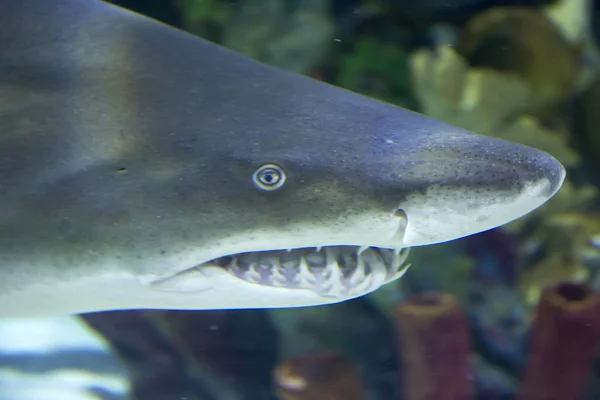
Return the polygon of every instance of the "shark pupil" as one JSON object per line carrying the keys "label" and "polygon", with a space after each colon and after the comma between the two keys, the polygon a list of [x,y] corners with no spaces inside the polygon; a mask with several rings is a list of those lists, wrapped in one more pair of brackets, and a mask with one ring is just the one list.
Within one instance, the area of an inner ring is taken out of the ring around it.
{"label": "shark pupil", "polygon": [[256,170],[253,175],[253,182],[259,189],[267,191],[271,191],[279,189],[284,183],[286,178],[285,173],[282,168],[274,164],[265,164]]}

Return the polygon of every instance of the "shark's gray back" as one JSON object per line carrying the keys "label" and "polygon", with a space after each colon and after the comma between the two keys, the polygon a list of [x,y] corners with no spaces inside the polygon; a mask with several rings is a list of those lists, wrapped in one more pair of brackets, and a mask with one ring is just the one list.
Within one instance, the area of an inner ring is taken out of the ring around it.
{"label": "shark's gray back", "polygon": [[[96,0],[26,0],[0,2],[0,115],[2,123],[0,170],[1,183],[37,186],[40,180],[56,180],[101,161],[120,158],[123,153],[142,146],[160,146],[158,135],[179,134],[180,147],[173,149],[174,155],[197,144],[189,141],[192,134],[197,141],[198,129],[189,130],[190,113],[196,114],[194,120],[215,120],[215,113],[223,113],[226,118],[229,103],[241,120],[239,103],[245,103],[245,85],[261,85],[274,79],[267,69],[229,51],[183,33],[135,16]],[[254,91],[252,103],[264,101]],[[211,127],[205,126],[202,131],[209,132]]]}
{"label": "shark's gray back", "polygon": [[[23,188],[37,187],[40,181],[53,181],[72,176],[86,167],[121,159],[129,152],[151,154],[153,150],[172,153],[175,158],[184,157],[192,152],[231,151],[216,143],[211,143],[211,137],[221,136],[220,143],[249,140],[245,145],[236,146],[251,157],[255,151],[251,144],[260,145],[260,151],[284,152],[295,146],[321,150],[326,158],[331,145],[345,145],[344,137],[355,137],[355,132],[380,134],[386,123],[382,109],[397,114],[397,108],[381,103],[302,77],[273,69],[185,33],[137,16],[97,0],[22,0],[0,2],[0,115],[2,126],[0,148],[4,153],[0,159],[0,181]],[[421,116],[407,111],[396,134],[407,132],[413,124],[416,130],[423,130]],[[265,129],[279,133],[280,141],[273,141],[270,136],[263,144]],[[405,140],[426,141],[426,136],[414,135]],[[128,168],[115,163],[114,168]]]}

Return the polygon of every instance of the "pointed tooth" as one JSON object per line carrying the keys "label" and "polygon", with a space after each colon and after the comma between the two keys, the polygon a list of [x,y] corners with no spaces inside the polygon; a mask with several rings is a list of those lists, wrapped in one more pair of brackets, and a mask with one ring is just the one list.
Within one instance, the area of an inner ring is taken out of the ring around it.
{"label": "pointed tooth", "polygon": [[398,269],[401,269],[402,267],[406,262],[408,258],[410,252],[410,248],[406,248],[404,252],[400,254],[399,253],[398,262],[399,264]]}
{"label": "pointed tooth", "polygon": [[358,256],[360,257],[357,257],[357,263],[356,268],[349,277],[348,280],[349,281],[351,286],[353,287],[359,285],[362,281],[366,279],[365,268],[365,263],[362,257]]}
{"label": "pointed tooth", "polygon": [[282,263],[280,263],[278,267],[274,268],[274,269],[272,273],[272,281],[274,286],[286,286],[288,285],[287,281],[287,277],[282,273],[282,271],[284,267]]}
{"label": "pointed tooth", "polygon": [[411,265],[411,264],[406,263],[408,264],[405,264],[389,278],[388,278],[386,283],[389,282],[393,281],[400,278],[401,277],[405,274]]}
{"label": "pointed tooth", "polygon": [[396,255],[393,262],[393,266],[388,273],[388,277],[385,282],[388,282],[398,279],[407,271],[411,264],[406,263],[410,250],[410,248],[405,248],[403,252]]}
{"label": "pointed tooth", "polygon": [[332,249],[327,248],[325,251],[325,261],[326,267],[324,267],[328,270],[330,269],[332,265],[335,265],[337,269],[338,268],[339,268],[334,252]]}
{"label": "pointed tooth", "polygon": [[391,276],[395,274],[402,266],[405,262],[407,257],[407,252],[406,250],[403,254],[402,251],[404,249],[394,249],[394,254],[389,266],[388,272],[388,276]]}
{"label": "pointed tooth", "polygon": [[311,288],[314,280],[314,278],[306,261],[304,256],[300,256],[299,268],[298,279],[300,283],[301,287],[307,288]]}
{"label": "pointed tooth", "polygon": [[369,248],[369,246],[360,246],[360,247],[357,252],[357,255],[360,256],[363,252]]}
{"label": "pointed tooth", "polygon": [[253,283],[261,283],[260,280],[260,275],[259,273],[256,269],[256,264],[252,264],[249,268],[245,275],[246,279],[249,281]]}
{"label": "pointed tooth", "polygon": [[356,287],[355,294],[364,294],[369,291],[372,285],[372,277],[369,275],[365,280],[364,282],[360,282],[362,283]]}
{"label": "pointed tooth", "polygon": [[[329,293],[334,296],[339,296],[342,276],[340,269],[335,256],[334,257],[333,251],[329,249],[329,251],[326,251],[326,270],[328,271],[328,275],[325,282]],[[336,293],[330,293],[334,291]]]}
{"label": "pointed tooth", "polygon": [[402,265],[403,260],[399,253],[394,252],[394,256],[392,260],[388,274],[395,274]]}
{"label": "pointed tooth", "polygon": [[238,261],[237,257],[233,256],[231,261],[228,267],[226,267],[226,269],[230,269],[235,272],[241,272],[241,268],[238,265]]}
{"label": "pointed tooth", "polygon": [[355,294],[358,293],[363,293],[370,284],[371,279],[370,275],[366,273],[366,263],[363,257],[357,257],[357,262],[356,269],[353,273],[350,278],[350,292]]}
{"label": "pointed tooth", "polygon": [[331,286],[330,282],[333,272],[330,265],[331,259],[331,250],[326,247],[325,254],[324,265],[321,270],[312,274],[315,276],[314,285],[314,289],[319,295],[324,296],[331,296],[330,292]]}
{"label": "pointed tooth", "polygon": [[366,264],[362,258],[358,258],[362,261],[362,264],[359,262],[357,266],[357,271],[359,268],[362,272],[363,279],[356,284],[352,289],[353,294],[363,294],[367,292],[370,288],[372,284],[372,274],[366,274],[365,272]]}
{"label": "pointed tooth", "polygon": [[402,256],[403,260],[406,260],[408,257],[410,253],[410,248],[405,248],[403,253],[402,252]]}
{"label": "pointed tooth", "polygon": [[388,275],[388,271],[387,267],[382,258],[378,254],[378,260],[372,263],[371,264],[371,269],[372,271],[370,275],[372,279],[371,280],[371,285],[370,289],[373,290],[383,285],[386,281]]}
{"label": "pointed tooth", "polygon": [[320,252],[322,248],[322,246],[317,246],[316,248],[316,252]]}

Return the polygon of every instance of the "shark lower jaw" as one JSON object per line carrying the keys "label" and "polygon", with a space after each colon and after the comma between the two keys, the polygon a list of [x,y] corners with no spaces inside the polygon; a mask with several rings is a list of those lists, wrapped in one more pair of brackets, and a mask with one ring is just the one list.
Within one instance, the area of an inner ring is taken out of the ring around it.
{"label": "shark lower jaw", "polygon": [[289,289],[308,289],[323,297],[342,299],[356,297],[370,292],[402,276],[410,265],[406,264],[409,248],[386,249],[374,247],[344,246],[328,246],[317,248],[303,248],[287,250],[275,250],[243,253],[221,257],[202,264],[196,267],[200,271],[206,267],[220,267],[235,277],[250,284]]}

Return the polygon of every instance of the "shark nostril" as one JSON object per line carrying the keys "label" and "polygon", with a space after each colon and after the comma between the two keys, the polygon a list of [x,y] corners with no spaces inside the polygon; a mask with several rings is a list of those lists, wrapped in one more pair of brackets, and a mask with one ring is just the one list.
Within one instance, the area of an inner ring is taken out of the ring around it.
{"label": "shark nostril", "polygon": [[394,216],[398,218],[400,218],[406,221],[408,221],[408,219],[407,215],[405,211],[401,209],[398,209],[394,212]]}
{"label": "shark nostril", "polygon": [[395,218],[394,224],[395,226],[395,231],[393,234],[392,238],[400,243],[403,243],[404,239],[408,226],[408,217],[406,213],[403,209],[398,208],[393,214]]}

